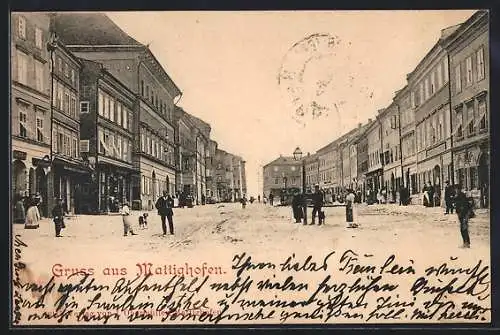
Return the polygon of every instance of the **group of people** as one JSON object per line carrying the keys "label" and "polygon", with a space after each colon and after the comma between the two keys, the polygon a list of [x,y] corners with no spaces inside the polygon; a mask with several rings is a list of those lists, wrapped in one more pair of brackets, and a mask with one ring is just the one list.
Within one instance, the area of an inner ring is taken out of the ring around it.
{"label": "group of people", "polygon": [[422,190],[423,196],[423,205],[426,207],[432,207],[439,206],[440,204],[440,189],[439,185],[433,185],[429,182],[424,185],[424,186]]}
{"label": "group of people", "polygon": [[[173,218],[174,199],[169,195],[167,191],[164,191],[162,196],[158,198],[155,204],[155,207],[161,219],[162,227],[162,236],[167,236],[167,221],[168,223],[168,228],[170,235],[174,235],[174,231]],[[139,235],[134,231],[133,226],[134,226],[132,214],[129,205],[128,201],[124,201],[121,208],[122,221],[123,223],[124,236],[133,235]],[[138,221],[139,227],[145,230],[148,226],[147,219],[148,221],[148,213],[144,213],[139,216]]]}
{"label": "group of people", "polygon": [[[310,225],[316,225],[316,217],[318,217],[318,225],[325,224],[325,214],[323,210],[324,202],[324,193],[320,190],[319,185],[315,185],[315,192],[311,195],[312,213],[312,219]],[[296,190],[292,199],[292,213],[296,223],[301,223],[305,216],[304,210],[307,210],[307,198]],[[354,222],[354,205],[356,198],[355,192],[351,189],[347,189],[344,198],[346,213],[346,222],[348,228],[354,228],[358,227],[358,224]]]}
{"label": "group of people", "polygon": [[25,229],[37,229],[39,226],[39,220],[41,219],[40,206],[42,202],[42,198],[39,193],[37,193],[30,196],[26,194],[17,198],[14,205],[14,216],[13,221],[16,223],[22,223],[25,225]]}

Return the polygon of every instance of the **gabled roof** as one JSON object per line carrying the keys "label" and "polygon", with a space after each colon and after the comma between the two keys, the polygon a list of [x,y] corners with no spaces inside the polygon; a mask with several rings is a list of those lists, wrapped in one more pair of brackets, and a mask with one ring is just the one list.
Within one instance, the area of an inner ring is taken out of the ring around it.
{"label": "gabled roof", "polygon": [[279,156],[279,157],[263,166],[266,167],[270,165],[296,165],[301,164],[301,161],[295,160],[294,157],[290,156]]}
{"label": "gabled roof", "polygon": [[69,12],[59,12],[52,15],[52,22],[53,28],[64,43],[68,45],[125,45],[144,46],[128,35],[105,14],[96,12],[81,13]]}

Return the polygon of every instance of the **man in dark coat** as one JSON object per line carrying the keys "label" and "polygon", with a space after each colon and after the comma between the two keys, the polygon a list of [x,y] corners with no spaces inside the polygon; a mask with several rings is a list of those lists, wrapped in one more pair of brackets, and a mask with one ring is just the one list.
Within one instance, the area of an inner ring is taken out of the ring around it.
{"label": "man in dark coat", "polygon": [[[312,196],[312,202],[313,206],[312,215],[312,220],[311,225],[314,225],[316,216],[318,214],[322,211],[322,209],[324,202],[324,198],[323,193],[319,190],[319,185],[315,185],[315,191]],[[319,225],[321,225],[323,221],[319,220]]]}
{"label": "man in dark coat", "polygon": [[295,221],[295,223],[301,223],[303,216],[302,201],[302,197],[297,190],[296,192],[295,190],[292,200],[292,208],[293,214]]}
{"label": "man in dark coat", "polygon": [[57,198],[57,202],[55,206],[53,207],[52,212],[53,221],[55,225],[55,231],[56,237],[61,237],[60,233],[62,229],[63,227],[64,229],[64,213],[65,213],[63,205],[62,198]]}
{"label": "man in dark coat", "polygon": [[463,242],[463,248],[470,248],[470,239],[468,229],[468,223],[473,211],[473,207],[471,199],[467,198],[466,194],[462,191],[460,183],[457,187],[456,195],[454,199],[455,207],[457,215],[459,219],[460,225],[460,231],[462,236]]}
{"label": "man in dark coat", "polygon": [[449,214],[449,213],[453,214],[453,203],[455,194],[454,189],[449,183],[448,179],[445,183],[445,200],[446,210],[445,214]]}
{"label": "man in dark coat", "polygon": [[161,217],[163,234],[164,237],[167,233],[166,230],[166,219],[168,220],[170,235],[174,235],[173,218],[173,211],[172,209],[174,204],[172,199],[169,195],[167,191],[163,191],[163,196],[158,199],[155,206],[158,211],[158,213]]}

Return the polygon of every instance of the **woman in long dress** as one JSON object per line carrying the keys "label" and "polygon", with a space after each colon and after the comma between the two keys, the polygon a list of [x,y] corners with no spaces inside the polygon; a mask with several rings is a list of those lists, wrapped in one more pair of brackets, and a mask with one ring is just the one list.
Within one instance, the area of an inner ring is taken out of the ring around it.
{"label": "woman in long dress", "polygon": [[39,227],[40,214],[38,208],[38,203],[37,201],[33,199],[30,203],[26,214],[25,225],[25,229],[38,229]]}
{"label": "woman in long dress", "polygon": [[26,217],[24,201],[24,199],[21,195],[16,202],[15,204],[14,211],[14,222],[17,223],[25,223]]}
{"label": "woman in long dress", "polygon": [[357,225],[354,221],[354,211],[353,206],[354,208],[355,195],[353,191],[349,190],[347,195],[346,198],[346,217],[347,227],[350,228],[355,228],[358,226]]}

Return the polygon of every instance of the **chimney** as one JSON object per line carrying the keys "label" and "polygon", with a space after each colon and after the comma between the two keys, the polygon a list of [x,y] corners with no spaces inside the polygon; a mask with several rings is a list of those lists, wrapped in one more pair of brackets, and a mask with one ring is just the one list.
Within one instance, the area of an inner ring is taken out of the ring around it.
{"label": "chimney", "polygon": [[368,120],[368,123],[371,123],[372,121],[372,119],[370,117]]}
{"label": "chimney", "polygon": [[358,129],[361,128],[362,124],[363,123],[358,123]]}

